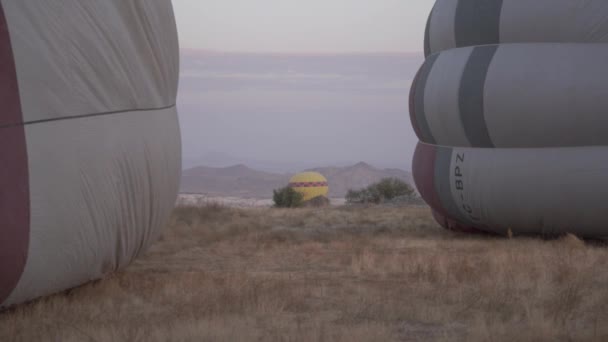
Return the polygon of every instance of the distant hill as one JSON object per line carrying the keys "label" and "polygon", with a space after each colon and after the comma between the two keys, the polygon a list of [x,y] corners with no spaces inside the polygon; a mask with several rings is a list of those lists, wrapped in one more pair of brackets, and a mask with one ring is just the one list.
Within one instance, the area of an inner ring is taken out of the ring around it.
{"label": "distant hill", "polygon": [[332,167],[318,168],[311,170],[321,173],[327,178],[330,185],[330,197],[344,197],[349,189],[356,189],[363,188],[384,178],[390,177],[400,179],[410,184],[414,184],[411,173],[398,169],[378,169],[364,162],[361,162],[352,166],[342,167]]}
{"label": "distant hill", "polygon": [[272,197],[272,190],[283,186],[288,183],[290,177],[286,175],[272,173],[254,170],[242,164],[224,168],[219,168],[200,166],[182,171],[182,178],[180,190],[183,193],[198,193],[221,196],[227,196],[257,198],[268,198]]}
{"label": "distant hill", "polygon": [[[287,185],[292,175],[266,172],[255,170],[240,164],[231,167],[219,168],[201,166],[183,170],[180,191],[184,193],[199,193],[214,196],[227,196],[257,198],[272,198],[272,190]],[[344,197],[348,190],[362,188],[387,177],[393,177],[401,179],[413,185],[411,173],[398,169],[378,169],[368,164],[362,162],[351,166],[343,167],[328,167],[312,169],[324,175],[328,180],[330,188],[330,197]]]}

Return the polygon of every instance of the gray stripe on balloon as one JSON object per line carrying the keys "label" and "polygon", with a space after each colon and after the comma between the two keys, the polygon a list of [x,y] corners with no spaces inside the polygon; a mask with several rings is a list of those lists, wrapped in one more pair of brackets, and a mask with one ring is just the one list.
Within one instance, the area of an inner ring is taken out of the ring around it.
{"label": "gray stripe on balloon", "polygon": [[436,146],[437,150],[435,164],[435,175],[434,179],[435,183],[435,189],[441,202],[443,208],[451,219],[458,221],[462,224],[467,224],[472,225],[472,222],[459,210],[458,205],[455,201],[452,194],[450,178],[452,169],[451,166],[453,152],[452,148],[440,146]]}
{"label": "gray stripe on balloon", "polygon": [[473,147],[495,147],[490,137],[486,123],[484,113],[484,89],[488,71],[493,58],[498,48],[496,45],[475,47],[465,67],[461,80],[459,92],[459,107],[461,120],[467,137]]}
{"label": "gray stripe on balloon", "polygon": [[419,139],[426,143],[436,144],[436,141],[432,134],[431,130],[426,117],[424,99],[425,101],[425,91],[429,75],[439,55],[440,54],[432,54],[425,62],[420,71],[415,86],[414,101],[414,113],[421,136]]}
{"label": "gray stripe on balloon", "polygon": [[456,47],[460,47],[493,44],[498,44],[500,41],[500,20],[503,4],[503,0],[459,0],[457,6],[454,26]]}

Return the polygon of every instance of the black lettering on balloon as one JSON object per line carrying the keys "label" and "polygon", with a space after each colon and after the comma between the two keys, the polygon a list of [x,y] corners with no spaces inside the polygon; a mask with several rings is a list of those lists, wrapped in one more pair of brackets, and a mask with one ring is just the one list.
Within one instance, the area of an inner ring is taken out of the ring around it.
{"label": "black lettering on balloon", "polygon": [[455,169],[455,176],[458,177],[463,177],[463,175],[459,166],[458,165]]}
{"label": "black lettering on balloon", "polygon": [[462,180],[456,180],[456,189],[458,190],[462,190],[460,191],[464,190],[464,184]]}
{"label": "black lettering on balloon", "polygon": [[465,163],[465,153],[457,153],[455,163],[456,165],[453,170],[455,178],[453,183],[457,192],[457,196],[458,196],[460,200],[460,204],[466,215],[476,226],[485,227],[481,222],[481,218],[475,214],[473,208],[466,200],[464,192],[465,188],[464,175],[465,170],[459,165]]}

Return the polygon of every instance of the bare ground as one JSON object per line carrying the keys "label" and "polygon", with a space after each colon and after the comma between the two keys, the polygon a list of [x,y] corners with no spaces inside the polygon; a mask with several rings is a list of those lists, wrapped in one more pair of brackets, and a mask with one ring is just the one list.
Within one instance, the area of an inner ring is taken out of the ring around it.
{"label": "bare ground", "polygon": [[599,245],[588,245],[572,236],[550,241],[529,238],[507,239],[459,235],[442,230],[432,220],[427,208],[332,208],[319,210],[237,209],[211,205],[204,208],[182,207],[175,210],[168,230],[147,254],[125,270],[107,279],[0,313],[0,341],[335,341],[492,340],[499,341],[608,340],[608,249]]}

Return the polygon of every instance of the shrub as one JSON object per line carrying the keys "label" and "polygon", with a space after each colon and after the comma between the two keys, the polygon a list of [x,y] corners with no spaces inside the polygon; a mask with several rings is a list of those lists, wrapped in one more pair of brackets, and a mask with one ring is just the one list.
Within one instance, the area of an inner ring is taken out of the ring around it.
{"label": "shrub", "polygon": [[331,204],[331,202],[327,197],[323,196],[318,196],[316,197],[311,199],[307,201],[303,202],[302,206],[304,207],[311,208],[320,208],[329,207]]}
{"label": "shrub", "polygon": [[398,197],[412,197],[415,195],[415,191],[408,183],[396,178],[385,178],[371,185],[366,188],[358,190],[349,190],[346,196],[347,203],[352,204],[361,204],[370,203],[379,204],[383,202],[391,200]]}
{"label": "shrub", "polygon": [[292,188],[288,186],[279,189],[273,190],[273,199],[275,207],[282,208],[292,208],[301,207],[303,203],[303,195]]}

